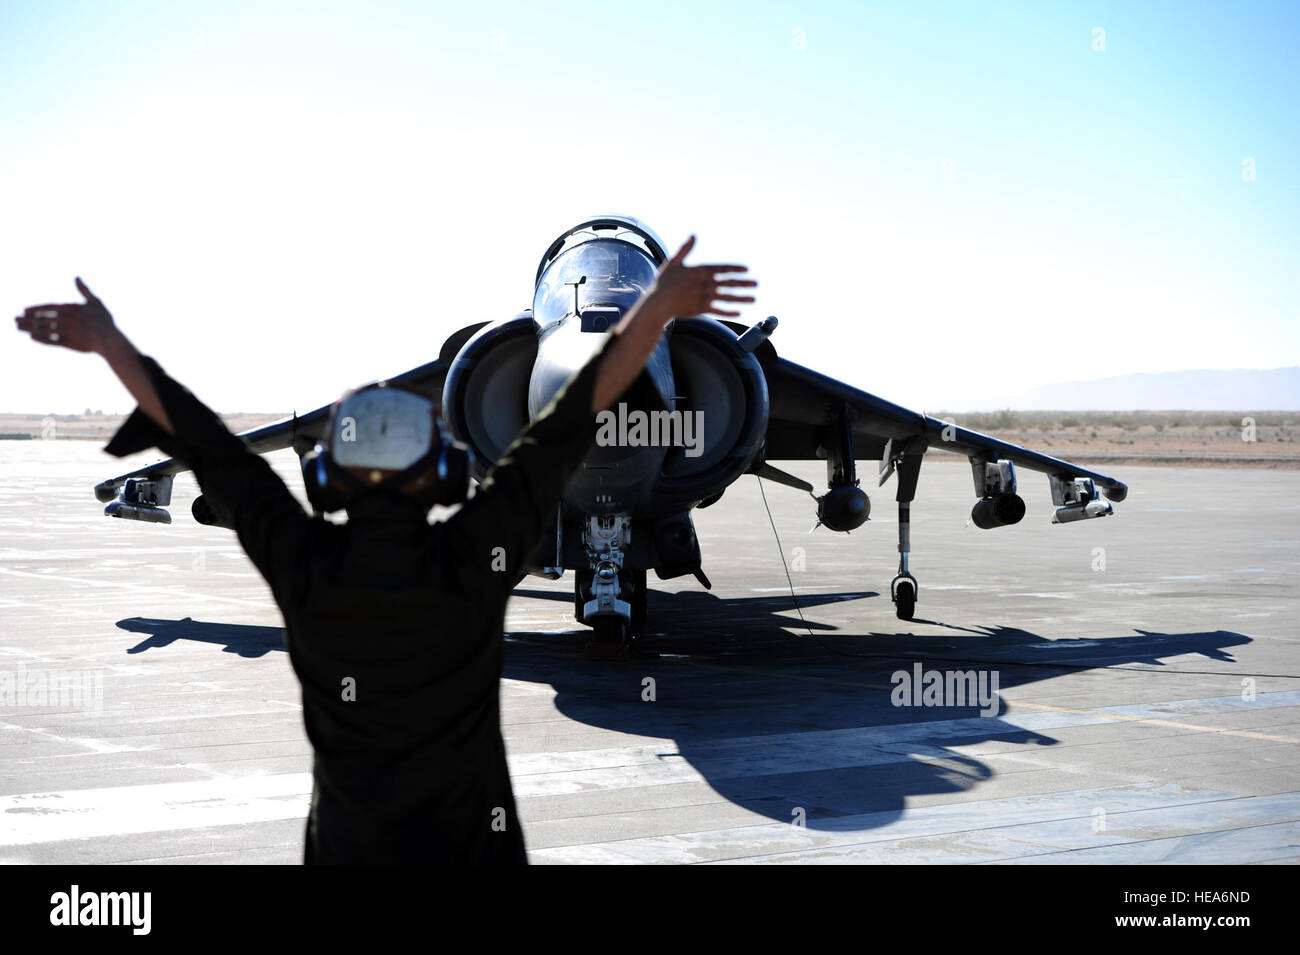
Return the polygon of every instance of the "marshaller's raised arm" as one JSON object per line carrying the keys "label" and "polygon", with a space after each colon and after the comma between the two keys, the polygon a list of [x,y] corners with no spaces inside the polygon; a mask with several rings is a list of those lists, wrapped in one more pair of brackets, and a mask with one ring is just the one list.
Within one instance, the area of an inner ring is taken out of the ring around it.
{"label": "marshaller's raised arm", "polygon": [[310,519],[271,466],[225,427],[220,418],[148,357],[141,354],[116,325],[107,308],[78,277],[76,283],[86,302],[32,306],[15,319],[18,328],[40,343],[102,355],[139,405],[105,449],[118,457],[155,446],[193,468],[205,498],[220,522],[235,529],[249,557],[269,581],[280,577],[276,569],[293,563]]}
{"label": "marshaller's raised arm", "polygon": [[82,352],[91,352],[102,356],[145,413],[170,435],[173,429],[157,392],[142,362],[140,353],[115,324],[111,314],[78,276],[75,280],[76,287],[86,300],[82,303],[45,304],[27,308],[22,315],[15,318],[18,329],[30,334],[34,341]]}
{"label": "marshaller's raised arm", "polygon": [[722,289],[757,287],[755,280],[725,276],[748,272],[746,266],[733,264],[713,264],[686,266],[683,261],[696,242],[693,234],[661,268],[654,283],[644,296],[615,327],[616,339],[602,359],[593,394],[592,411],[597,412],[609,408],[616,398],[626,390],[641,371],[660,340],[667,323],[674,318],[710,314],[734,317],[740,313],[721,307],[719,303],[745,304],[754,302],[753,296],[733,294]]}

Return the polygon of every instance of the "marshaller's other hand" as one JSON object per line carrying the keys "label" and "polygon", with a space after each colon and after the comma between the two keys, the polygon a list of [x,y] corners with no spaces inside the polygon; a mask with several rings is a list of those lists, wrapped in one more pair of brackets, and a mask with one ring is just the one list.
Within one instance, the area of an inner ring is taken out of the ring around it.
{"label": "marshaller's other hand", "polygon": [[727,309],[724,305],[753,303],[753,296],[730,294],[722,289],[753,288],[758,284],[755,280],[722,276],[748,272],[747,266],[735,264],[714,264],[686,266],[683,261],[696,242],[693,234],[660,269],[651,292],[670,315],[683,317],[708,314],[731,317],[739,316],[739,311]]}
{"label": "marshaller's other hand", "polygon": [[17,329],[30,334],[35,341],[63,347],[82,352],[99,352],[115,328],[112,316],[103,304],[78,277],[75,281],[77,289],[85,298],[85,303],[44,304],[27,308],[22,315],[15,318]]}

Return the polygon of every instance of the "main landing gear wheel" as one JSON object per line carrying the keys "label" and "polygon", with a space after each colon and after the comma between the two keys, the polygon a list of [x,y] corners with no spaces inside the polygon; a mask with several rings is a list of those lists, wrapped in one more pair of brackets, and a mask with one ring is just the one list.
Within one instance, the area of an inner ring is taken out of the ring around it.
{"label": "main landing gear wheel", "polygon": [[628,626],[620,617],[603,615],[594,619],[592,623],[594,642],[600,644],[622,644],[628,642]]}
{"label": "main landing gear wheel", "polygon": [[625,569],[618,573],[619,592],[630,613],[630,619],[626,620],[620,615],[613,613],[599,613],[588,617],[584,611],[585,604],[592,596],[595,577],[592,570],[578,571],[575,589],[575,617],[579,623],[584,623],[592,628],[591,640],[584,645],[584,656],[589,659],[626,661],[638,655],[634,640],[644,632],[646,616],[647,574],[645,568]]}
{"label": "main landing gear wheel", "polygon": [[589,660],[624,661],[631,659],[632,653],[631,641],[628,634],[628,626],[620,617],[608,615],[602,615],[591,621],[593,632],[593,639],[584,646],[584,657]]}
{"label": "main landing gear wheel", "polygon": [[895,578],[892,588],[892,598],[896,608],[896,614],[899,619],[909,621],[913,619],[917,592],[915,579],[909,576]]}
{"label": "main landing gear wheel", "polygon": [[580,569],[575,572],[574,613],[576,623],[585,624],[584,605],[590,594],[593,571]]}
{"label": "main landing gear wheel", "polygon": [[647,571],[643,568],[630,571],[629,576],[629,602],[631,606],[631,618],[629,630],[629,637],[634,638],[644,636],[646,624],[647,589]]}

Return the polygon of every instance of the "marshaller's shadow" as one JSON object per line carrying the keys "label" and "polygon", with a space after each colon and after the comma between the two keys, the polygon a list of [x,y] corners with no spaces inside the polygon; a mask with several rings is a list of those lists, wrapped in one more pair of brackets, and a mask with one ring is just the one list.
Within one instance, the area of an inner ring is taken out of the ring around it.
{"label": "marshaller's shadow", "polygon": [[[520,795],[616,787],[636,788],[704,781],[723,797],[775,821],[802,821],[812,829],[866,830],[896,820],[911,798],[965,791],[992,779],[994,771],[982,757],[1055,743],[1051,729],[1101,720],[1082,709],[1056,708],[1007,715],[1005,703],[991,694],[994,673],[1000,690],[1099,668],[1122,666],[1159,669],[1167,657],[1196,653],[1224,665],[1236,662],[1227,649],[1251,642],[1249,636],[1222,630],[1173,634],[1137,630],[1134,634],[1055,640],[1016,627],[955,625],[916,620],[941,634],[922,635],[903,630],[847,634],[816,617],[829,603],[880,596],[872,591],[800,596],[806,632],[786,595],[720,598],[708,592],[652,593],[648,597],[649,633],[641,642],[654,655],[623,663],[593,662],[582,657],[591,630],[507,633],[505,677],[553,687],[557,709],[570,719],[641,739],[582,758],[571,752],[565,769],[515,777]],[[117,626],[148,637],[126,651],[134,654],[188,640],[211,644],[246,658],[285,649],[282,628],[129,617]],[[993,715],[982,715],[978,699],[971,705],[896,705],[898,672],[930,670],[984,673]],[[520,590],[515,595],[571,603],[572,597],[560,591]],[[647,678],[653,679],[653,701],[646,700]],[[1173,687],[1161,699],[1179,698]]]}

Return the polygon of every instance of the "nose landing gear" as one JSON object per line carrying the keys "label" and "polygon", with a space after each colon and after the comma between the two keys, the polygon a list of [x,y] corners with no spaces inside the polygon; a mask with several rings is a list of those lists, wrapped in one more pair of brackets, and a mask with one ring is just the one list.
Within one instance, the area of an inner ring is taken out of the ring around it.
{"label": "nose landing gear", "polygon": [[616,614],[598,614],[589,618],[582,612],[591,601],[582,599],[581,581],[585,578],[589,583],[599,572],[587,572],[579,577],[575,616],[579,622],[588,624],[593,630],[592,640],[584,648],[585,655],[592,659],[628,659],[635,645],[636,639],[643,635],[646,621],[646,569],[628,569],[621,572],[618,579],[619,591],[629,609],[628,619]]}
{"label": "nose landing gear", "polygon": [[593,628],[593,640],[585,646],[585,656],[597,659],[626,659],[630,656],[632,640],[644,622],[645,590],[645,570],[624,568],[626,550],[630,543],[631,523],[627,514],[591,516],[583,532],[590,568],[576,574],[575,597],[575,618]]}

